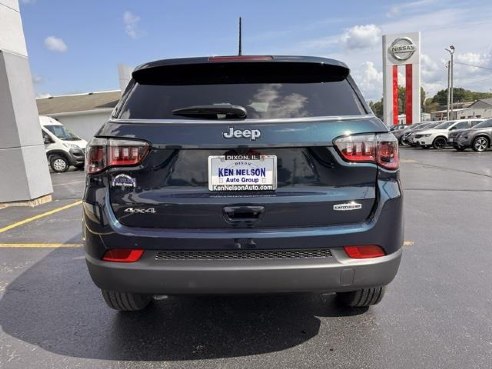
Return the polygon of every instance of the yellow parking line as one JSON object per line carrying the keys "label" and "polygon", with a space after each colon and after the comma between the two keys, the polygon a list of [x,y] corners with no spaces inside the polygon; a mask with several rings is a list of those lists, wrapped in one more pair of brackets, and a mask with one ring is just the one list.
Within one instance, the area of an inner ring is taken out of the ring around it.
{"label": "yellow parking line", "polygon": [[42,218],[56,213],[70,208],[81,204],[83,202],[79,200],[73,203],[42,213],[37,215],[9,225],[0,229],[0,233],[2,233],[12,229],[31,222]]}
{"label": "yellow parking line", "polygon": [[65,243],[0,243],[0,248],[77,248],[82,246],[82,244],[74,243],[70,244],[70,243],[63,244]]}
{"label": "yellow parking line", "polygon": [[52,184],[53,187],[58,186],[70,185],[71,184],[84,183],[85,181],[86,180],[83,180],[79,181],[75,181],[64,183],[62,183]]}

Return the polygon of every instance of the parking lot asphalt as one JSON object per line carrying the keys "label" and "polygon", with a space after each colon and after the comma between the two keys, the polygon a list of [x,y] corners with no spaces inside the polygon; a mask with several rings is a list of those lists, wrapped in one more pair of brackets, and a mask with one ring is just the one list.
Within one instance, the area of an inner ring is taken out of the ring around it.
{"label": "parking lot asphalt", "polygon": [[52,175],[55,193],[53,202],[34,208],[8,208],[0,210],[0,367],[5,369],[24,368],[450,368],[492,368],[492,237],[491,226],[492,204],[492,151],[483,153],[425,150],[403,148],[401,173],[405,195],[406,244],[399,273],[380,304],[367,310],[338,308],[331,295],[306,294],[302,295],[226,297],[171,297],[155,302],[149,310],[134,314],[118,313],[107,308],[87,272],[81,247],[81,206],[79,202],[83,190],[84,174],[78,171]]}

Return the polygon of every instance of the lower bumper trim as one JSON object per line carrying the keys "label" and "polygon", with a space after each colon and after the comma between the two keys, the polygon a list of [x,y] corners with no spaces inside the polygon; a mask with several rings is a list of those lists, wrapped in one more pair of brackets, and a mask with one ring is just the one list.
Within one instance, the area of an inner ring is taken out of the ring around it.
{"label": "lower bumper trim", "polygon": [[147,252],[141,260],[135,263],[109,263],[86,256],[90,274],[97,286],[101,289],[146,294],[240,294],[257,293],[328,292],[349,291],[361,288],[386,285],[392,281],[396,274],[400,263],[402,253],[401,249],[394,253],[380,258],[359,260],[350,259],[340,250],[332,249],[333,257],[320,259],[286,259],[246,260],[181,260],[155,261],[156,252]]}

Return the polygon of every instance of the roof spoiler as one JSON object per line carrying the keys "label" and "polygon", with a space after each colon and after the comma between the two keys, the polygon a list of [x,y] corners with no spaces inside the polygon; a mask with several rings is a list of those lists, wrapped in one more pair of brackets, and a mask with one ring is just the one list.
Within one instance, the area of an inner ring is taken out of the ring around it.
{"label": "roof spoiler", "polygon": [[198,60],[190,59],[190,63],[162,63],[156,62],[137,68],[132,74],[135,81],[141,84],[160,85],[191,85],[251,83],[312,83],[341,81],[347,78],[350,72],[349,68],[345,64],[327,59],[317,58],[313,60],[293,59],[280,59],[266,60],[250,59],[240,60],[236,59],[229,61],[225,59],[213,60],[202,58]]}

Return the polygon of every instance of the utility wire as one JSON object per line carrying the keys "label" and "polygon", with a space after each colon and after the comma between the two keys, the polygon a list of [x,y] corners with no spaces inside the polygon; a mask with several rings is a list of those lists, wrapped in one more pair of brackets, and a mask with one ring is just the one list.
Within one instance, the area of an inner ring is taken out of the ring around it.
{"label": "utility wire", "polygon": [[454,64],[458,64],[467,66],[479,68],[481,69],[492,70],[492,68],[479,66],[465,63],[460,62],[456,62],[455,60]]}

